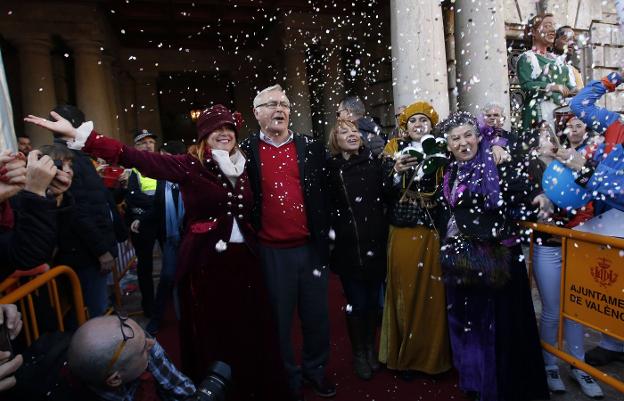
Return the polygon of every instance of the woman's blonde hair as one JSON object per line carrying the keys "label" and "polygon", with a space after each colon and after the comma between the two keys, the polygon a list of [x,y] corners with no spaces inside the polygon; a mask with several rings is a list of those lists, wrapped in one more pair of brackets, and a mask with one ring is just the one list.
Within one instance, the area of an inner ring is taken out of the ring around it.
{"label": "woman's blonde hair", "polygon": [[[209,135],[205,136],[196,146],[196,150],[192,151],[188,151],[191,155],[198,159],[201,165],[204,166],[205,156],[206,152],[209,147],[207,143]],[[230,154],[231,156],[233,151],[234,152],[239,149],[238,141],[235,136],[236,143]]]}
{"label": "woman's blonde hair", "polygon": [[[338,119],[334,126],[332,128],[329,134],[328,141],[327,145],[331,155],[335,156],[341,153],[341,149],[338,145],[337,135],[340,128],[344,126],[350,128],[354,128],[357,130],[358,128],[356,124],[348,120],[342,119]],[[362,140],[359,136],[360,143],[360,147],[362,144]]]}

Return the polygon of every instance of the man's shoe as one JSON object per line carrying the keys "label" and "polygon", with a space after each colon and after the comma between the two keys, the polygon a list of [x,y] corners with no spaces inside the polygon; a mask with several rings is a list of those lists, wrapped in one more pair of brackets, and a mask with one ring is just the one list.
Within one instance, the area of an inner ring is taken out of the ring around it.
{"label": "man's shoe", "polygon": [[624,352],[620,352],[608,350],[599,346],[597,346],[589,351],[585,352],[585,361],[589,364],[593,366],[602,366],[614,361],[619,361],[624,362]]}
{"label": "man's shoe", "polygon": [[326,377],[320,379],[316,379],[309,377],[303,376],[304,382],[309,383],[313,388],[316,394],[321,397],[326,398],[330,398],[336,395],[336,386],[332,383],[328,381]]}
{"label": "man's shoe", "polygon": [[590,376],[586,373],[579,369],[573,368],[571,370],[571,376],[573,380],[577,382],[580,386],[584,394],[589,397],[595,399],[603,399],[604,395],[601,388],[597,382]]}
{"label": "man's shoe", "polygon": [[549,366],[545,369],[546,373],[547,381],[548,386],[551,392],[556,393],[564,393],[566,390],[565,386],[560,376],[558,367],[555,365],[553,366]]}
{"label": "man's shoe", "polygon": [[291,391],[290,401],[305,401],[304,393],[302,389],[299,389],[299,390],[292,392]]}

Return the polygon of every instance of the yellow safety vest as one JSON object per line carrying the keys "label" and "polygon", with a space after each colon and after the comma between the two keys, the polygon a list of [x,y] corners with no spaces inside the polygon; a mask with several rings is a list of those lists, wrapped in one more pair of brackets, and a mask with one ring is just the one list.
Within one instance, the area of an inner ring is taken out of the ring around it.
{"label": "yellow safety vest", "polygon": [[142,176],[140,172],[135,168],[133,168],[133,170],[137,175],[140,186],[142,192],[148,194],[148,195],[152,195],[155,193],[157,185],[157,180],[148,177]]}

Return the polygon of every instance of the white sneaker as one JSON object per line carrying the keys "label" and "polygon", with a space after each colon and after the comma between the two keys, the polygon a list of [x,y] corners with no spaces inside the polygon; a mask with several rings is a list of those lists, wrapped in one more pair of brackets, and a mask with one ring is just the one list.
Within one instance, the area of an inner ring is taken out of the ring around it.
{"label": "white sneaker", "polygon": [[551,392],[556,393],[563,393],[566,391],[565,386],[560,376],[559,372],[559,368],[555,365],[546,367],[547,384]]}
{"label": "white sneaker", "polygon": [[571,368],[571,374],[572,378],[580,385],[581,389],[585,395],[591,398],[596,399],[603,399],[604,395],[601,388],[597,382],[589,375],[583,371],[576,368]]}

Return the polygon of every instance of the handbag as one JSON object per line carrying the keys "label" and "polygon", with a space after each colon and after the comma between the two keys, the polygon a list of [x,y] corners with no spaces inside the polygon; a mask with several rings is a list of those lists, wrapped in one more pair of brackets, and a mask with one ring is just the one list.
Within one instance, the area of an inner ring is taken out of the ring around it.
{"label": "handbag", "polygon": [[511,253],[509,249],[498,242],[467,237],[461,234],[444,240],[440,253],[443,278],[447,285],[461,287],[481,287],[498,289],[506,285],[510,278],[510,271]]}
{"label": "handbag", "polygon": [[433,209],[437,204],[435,200],[435,196],[436,190],[439,186],[439,181],[441,177],[441,169],[436,175],[436,182],[433,192],[421,192],[410,189],[411,186],[417,173],[417,168],[414,173],[410,178],[406,186],[404,177],[403,189],[401,196],[391,209],[390,214],[390,222],[393,226],[400,227],[414,227],[418,225],[424,225],[429,227],[433,227],[433,220],[429,213],[429,209]]}

